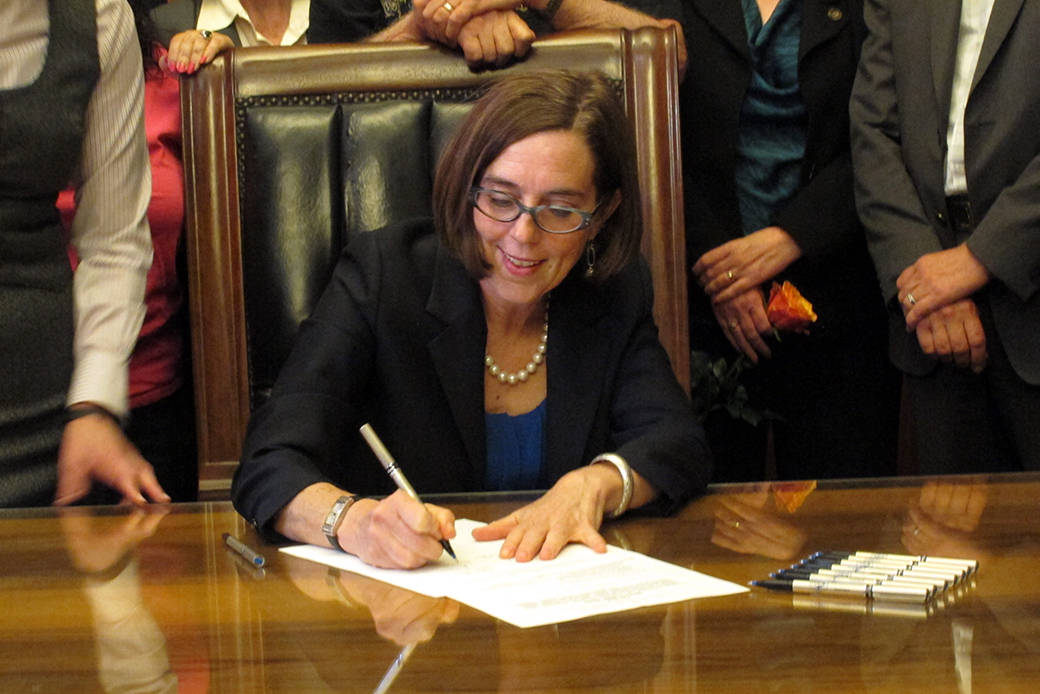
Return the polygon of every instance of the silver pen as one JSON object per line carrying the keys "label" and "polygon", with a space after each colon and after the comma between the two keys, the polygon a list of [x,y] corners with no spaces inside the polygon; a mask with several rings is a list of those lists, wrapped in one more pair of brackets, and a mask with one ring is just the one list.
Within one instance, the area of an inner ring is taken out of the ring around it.
{"label": "silver pen", "polygon": [[[360,427],[360,432],[369,446],[398,488],[404,491],[409,497],[418,502],[423,503],[405,476],[403,472],[370,425],[366,423]],[[457,562],[457,558],[448,540],[443,538],[440,543],[446,552]]]}

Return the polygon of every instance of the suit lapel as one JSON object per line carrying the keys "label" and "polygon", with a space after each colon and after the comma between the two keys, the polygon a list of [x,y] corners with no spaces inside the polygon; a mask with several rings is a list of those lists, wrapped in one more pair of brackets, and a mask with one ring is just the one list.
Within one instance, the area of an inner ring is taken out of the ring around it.
{"label": "suit lapel", "polygon": [[987,28],[983,44],[971,86],[973,90],[987,70],[999,48],[1007,36],[1022,6],[1024,0],[995,0]]}
{"label": "suit lapel", "polygon": [[467,274],[461,263],[447,255],[443,249],[438,249],[436,268],[427,311],[445,324],[444,329],[432,338],[428,345],[431,360],[450,405],[452,414],[474,467],[473,488],[479,488],[483,481],[486,451],[483,361],[486,344],[486,325],[478,286]]}
{"label": "suit lapel", "polygon": [[844,26],[849,22],[850,12],[842,9],[846,3],[841,0],[805,0],[803,8],[799,48],[799,62],[814,48],[839,33]]}
{"label": "suit lapel", "polygon": [[943,127],[941,132],[945,133],[949,113],[952,84],[955,69],[961,5],[961,0],[931,0],[931,11],[930,42],[934,92],[938,108],[938,118]]}
{"label": "suit lapel", "polygon": [[750,53],[747,44],[748,40],[741,0],[727,0],[723,3],[716,0],[691,0],[694,10],[735,50],[750,61]]}
{"label": "suit lapel", "polygon": [[543,480],[557,479],[583,460],[586,445],[596,417],[597,405],[601,396],[603,375],[608,357],[610,340],[596,324],[605,312],[604,301],[597,301],[598,292],[583,280],[572,275],[554,291],[550,306],[549,339],[547,345],[547,374],[548,382],[546,438],[546,468],[542,472]]}

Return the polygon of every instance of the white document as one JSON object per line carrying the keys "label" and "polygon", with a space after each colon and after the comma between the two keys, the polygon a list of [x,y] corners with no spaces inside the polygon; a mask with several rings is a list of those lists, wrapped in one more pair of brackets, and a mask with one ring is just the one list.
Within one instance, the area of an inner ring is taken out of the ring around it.
{"label": "white document", "polygon": [[394,570],[371,567],[354,556],[328,548],[301,545],[280,549],[288,554],[370,577],[431,597],[448,597],[519,627],[532,627],[569,621],[589,616],[704,597],[719,596],[747,592],[748,588],[613,546],[602,555],[582,545],[570,544],[552,561],[535,560],[525,563],[500,559],[498,555],[502,542],[476,542],[470,532],[483,524],[467,519],[456,520],[457,536],[450,542],[458,558],[457,563],[445,553],[438,561],[415,570]]}

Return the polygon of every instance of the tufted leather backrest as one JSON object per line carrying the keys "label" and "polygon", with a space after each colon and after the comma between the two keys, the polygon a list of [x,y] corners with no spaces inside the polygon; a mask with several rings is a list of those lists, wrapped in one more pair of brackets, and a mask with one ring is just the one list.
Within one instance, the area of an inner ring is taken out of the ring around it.
{"label": "tufted leather backrest", "polygon": [[[298,326],[316,304],[348,235],[379,228],[398,220],[429,215],[433,169],[446,140],[484,86],[502,72],[473,73],[457,55],[437,47],[413,44],[358,44],[234,50],[182,83],[182,115],[184,127],[189,288],[199,440],[200,490],[205,498],[224,496],[237,460],[249,412],[264,401],[291,347]],[[685,264],[678,138],[676,48],[673,30],[575,32],[537,41],[526,60],[506,70],[552,67],[601,71],[614,79],[636,130],[645,231],[644,248],[654,274],[657,322],[681,383],[689,383]]]}
{"label": "tufted leather backrest", "polygon": [[241,204],[243,285],[251,410],[264,403],[290,350],[300,322],[309,315],[325,287],[348,235],[378,229],[398,221],[431,214],[432,174],[442,146],[475,96],[472,88],[450,90],[368,93],[351,92],[323,95],[302,105],[294,95],[247,97],[238,104],[236,130],[240,151],[238,179]]}

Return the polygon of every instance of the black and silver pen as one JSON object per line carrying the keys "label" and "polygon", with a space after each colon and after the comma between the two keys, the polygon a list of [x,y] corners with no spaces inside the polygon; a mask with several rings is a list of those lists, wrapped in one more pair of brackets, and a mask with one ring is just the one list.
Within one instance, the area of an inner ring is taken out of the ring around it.
{"label": "black and silver pen", "polygon": [[228,533],[223,533],[223,538],[227,546],[245,559],[250,563],[259,568],[265,566],[265,558],[250,547]]}
{"label": "black and silver pen", "polygon": [[815,582],[807,580],[779,580],[752,581],[751,585],[777,591],[782,591],[800,593],[827,593],[865,596],[869,598],[886,598],[925,601],[934,594],[934,590],[924,586],[890,584],[892,583],[868,584],[829,582]]}
{"label": "black and silver pen", "polygon": [[[423,503],[405,476],[403,472],[370,425],[366,423],[360,427],[360,432],[377,458],[396,485],[401,490],[417,502]],[[453,559],[457,558],[448,540],[443,538],[440,543],[444,549]]]}

